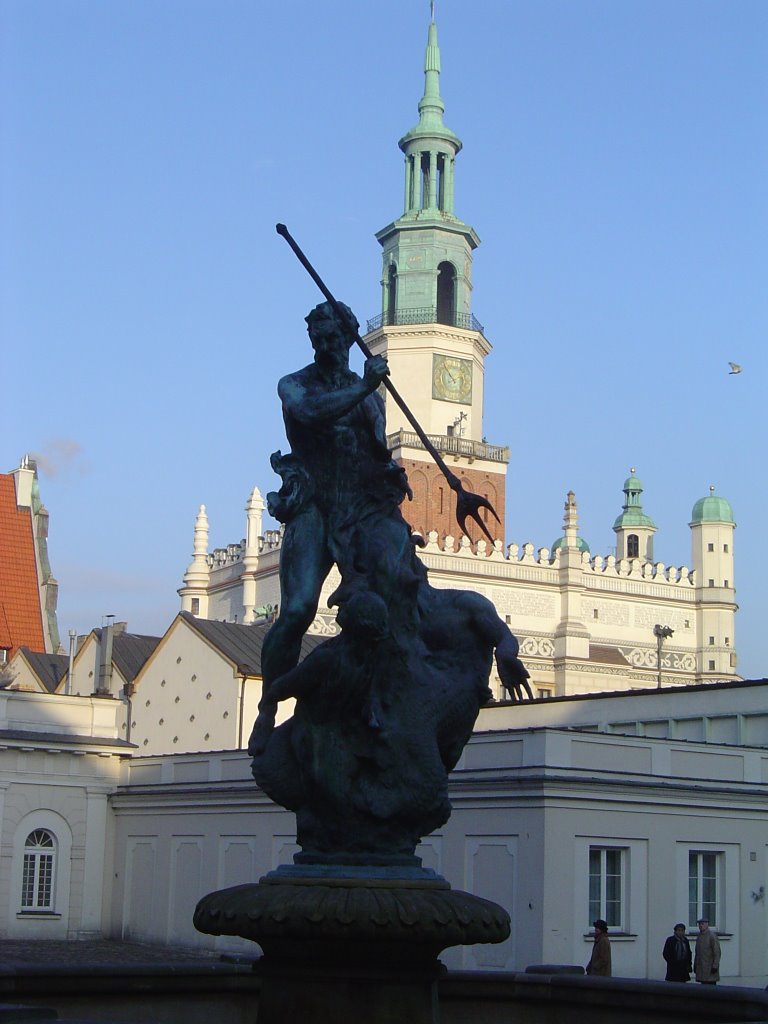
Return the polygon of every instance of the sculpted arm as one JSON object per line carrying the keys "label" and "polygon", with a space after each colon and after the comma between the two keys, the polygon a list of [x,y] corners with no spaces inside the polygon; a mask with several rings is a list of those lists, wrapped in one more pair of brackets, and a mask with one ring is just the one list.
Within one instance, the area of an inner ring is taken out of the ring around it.
{"label": "sculpted arm", "polygon": [[531,700],[533,696],[528,680],[529,673],[518,657],[519,649],[518,641],[507,625],[499,617],[492,603],[480,595],[470,595],[472,621],[482,634],[494,645],[497,668],[502,683],[513,701],[523,700],[526,696]]}
{"label": "sculpted arm", "polygon": [[389,373],[385,358],[379,355],[366,360],[363,379],[358,377],[334,391],[315,384],[309,384],[300,374],[292,374],[282,378],[278,385],[278,391],[286,416],[306,425],[335,421],[351,410],[375,390]]}

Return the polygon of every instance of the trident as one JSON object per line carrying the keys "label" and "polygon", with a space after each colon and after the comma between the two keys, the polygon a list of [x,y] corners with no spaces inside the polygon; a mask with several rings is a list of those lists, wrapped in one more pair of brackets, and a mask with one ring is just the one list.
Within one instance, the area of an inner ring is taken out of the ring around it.
{"label": "trident", "polygon": [[[444,476],[457,498],[456,519],[463,533],[467,533],[466,518],[474,520],[493,545],[493,538],[479,514],[481,508],[487,508],[500,523],[499,517],[488,499],[466,490],[461,480],[448,467],[389,378],[385,377],[383,382],[392,397],[404,414],[428,452]],[[315,282],[330,304],[339,320],[351,331],[357,344],[367,358],[372,358],[372,353],[357,331],[353,331],[350,323],[337,301],[309,261],[284,224],[276,224],[276,230],[287,242],[301,263]]]}

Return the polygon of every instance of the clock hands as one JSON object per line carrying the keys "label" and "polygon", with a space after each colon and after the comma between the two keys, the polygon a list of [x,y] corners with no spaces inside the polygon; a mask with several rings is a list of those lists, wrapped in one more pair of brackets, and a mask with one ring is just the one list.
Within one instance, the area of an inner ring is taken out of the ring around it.
{"label": "clock hands", "polygon": [[[463,532],[467,532],[466,521],[469,517],[474,520],[492,544],[494,540],[486,525],[480,517],[480,509],[485,508],[500,522],[498,515],[488,499],[464,489],[463,483],[448,467],[389,378],[385,376],[383,383],[413,428],[427,452],[429,453],[455,493],[457,498],[456,519]],[[346,325],[356,342],[367,358],[371,358],[372,353],[357,331],[353,331],[344,311],[313,267],[284,224],[276,224],[276,231],[284,238],[330,304],[341,323]]]}

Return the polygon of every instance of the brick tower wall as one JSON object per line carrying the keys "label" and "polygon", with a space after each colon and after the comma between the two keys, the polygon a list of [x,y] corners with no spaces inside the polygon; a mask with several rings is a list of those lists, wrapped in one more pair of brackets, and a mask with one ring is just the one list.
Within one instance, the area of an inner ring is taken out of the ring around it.
{"label": "brick tower wall", "polygon": [[[401,507],[405,518],[413,528],[426,536],[432,530],[437,531],[440,541],[448,534],[457,538],[462,534],[455,517],[456,499],[444,476],[434,463],[406,459],[397,461],[405,468],[414,497],[412,501],[406,500]],[[503,474],[476,469],[469,465],[456,464],[449,467],[463,482],[465,489],[487,498],[495,509],[501,522],[497,523],[489,511],[481,509],[481,515],[486,523],[492,537],[503,541],[505,537],[505,478]],[[481,531],[467,520],[468,534],[474,541],[482,536]]]}

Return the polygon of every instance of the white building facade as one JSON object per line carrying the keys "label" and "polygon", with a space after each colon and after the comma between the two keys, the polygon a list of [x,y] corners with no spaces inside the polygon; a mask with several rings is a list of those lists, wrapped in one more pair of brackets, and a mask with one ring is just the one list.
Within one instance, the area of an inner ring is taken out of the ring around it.
{"label": "white building facade", "polygon": [[[764,683],[661,692],[558,699],[518,708],[487,708],[451,780],[452,816],[446,826],[424,840],[418,851],[425,866],[437,870],[455,886],[501,903],[512,915],[512,936],[504,944],[448,950],[442,958],[452,969],[521,970],[533,963],[586,964],[591,948],[591,921],[600,915],[610,922],[614,976],[664,978],[661,950],[676,921],[685,921],[693,934],[697,917],[707,913],[723,944],[723,983],[764,986],[768,980],[768,910],[764,893],[768,864],[768,715],[764,712],[768,686]],[[207,891],[257,879],[296,853],[294,817],[271,803],[251,782],[247,756],[234,750],[208,753],[135,758],[124,766],[122,783],[111,800],[115,861],[106,931],[113,936],[253,953],[256,947],[242,940],[199,935],[192,927],[188,908]],[[700,703],[712,696],[715,704],[702,714]]]}
{"label": "white building facade", "polygon": [[[627,556],[625,552],[653,548],[639,526],[614,525],[621,557],[592,555],[579,535],[575,496],[566,499],[563,536],[551,548],[496,544],[430,533],[420,553],[434,586],[477,591],[487,597],[520,640],[522,654],[539,696],[555,696],[657,686],[659,680],[657,624],[669,627],[674,633],[661,644],[661,681],[663,686],[739,679],[735,647],[734,516],[728,501],[713,492],[696,502],[692,511],[690,563],[678,567]],[[208,552],[208,522],[203,511],[198,515],[195,532],[195,554],[180,590],[182,609],[203,618],[249,623],[279,609],[280,531],[249,532],[249,541]],[[326,600],[339,583],[335,570],[326,582],[311,633],[327,636],[335,631],[334,613],[326,607]],[[643,490],[634,472],[624,484],[625,510],[630,496]],[[496,698],[504,696],[496,679]]]}

